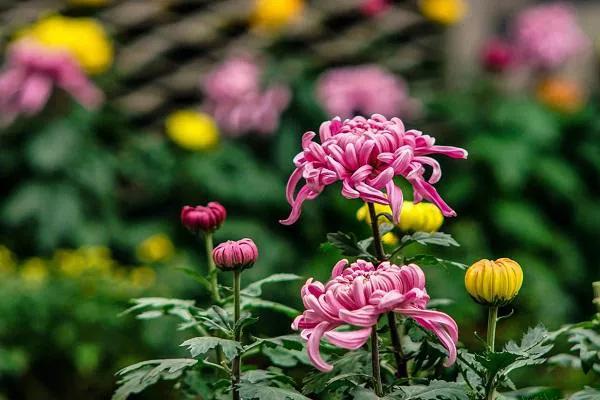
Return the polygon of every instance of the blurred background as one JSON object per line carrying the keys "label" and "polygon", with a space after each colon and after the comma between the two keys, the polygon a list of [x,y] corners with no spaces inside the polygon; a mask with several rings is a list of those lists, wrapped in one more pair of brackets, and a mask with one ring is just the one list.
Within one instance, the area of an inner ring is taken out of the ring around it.
{"label": "blurred background", "polygon": [[[442,230],[452,234],[462,246],[435,253],[468,265],[479,258],[511,257],[521,263],[526,278],[512,319],[501,322],[498,334],[501,343],[541,320],[550,330],[593,315],[591,282],[600,279],[596,250],[600,239],[600,121],[598,94],[600,1],[561,2],[452,0],[221,0],[37,0],[0,1],[0,35],[3,63],[0,73],[0,399],[109,399],[118,369],[138,361],[182,354],[171,334],[177,321],[142,321],[120,315],[132,297],[159,296],[207,300],[207,294],[178,269],[205,267],[203,248],[178,222],[182,205],[219,201],[228,209],[228,218],[215,241],[253,237],[260,249],[260,262],[244,277],[249,281],[278,271],[326,279],[340,254],[325,242],[325,233],[340,230],[368,236],[368,226],[355,218],[361,203],[344,199],[334,187],[305,205],[300,222],[289,228],[277,223],[290,212],[283,192],[304,132],[317,129],[327,117],[377,113],[401,117],[407,126],[435,136],[438,143],[464,147],[470,152],[468,161],[441,160],[444,175],[438,189],[459,216],[445,221]],[[462,270],[428,269],[429,291],[432,297],[454,300],[443,308],[459,322],[462,341],[473,348],[481,346],[471,332],[483,332],[485,316],[464,291]],[[516,383],[561,384],[567,391],[599,380],[597,376],[556,367],[550,374],[520,375]],[[272,289],[268,296],[299,308],[299,284]],[[145,399],[168,399],[169,384],[139,396]],[[288,334],[288,322],[262,329],[269,334]]]}

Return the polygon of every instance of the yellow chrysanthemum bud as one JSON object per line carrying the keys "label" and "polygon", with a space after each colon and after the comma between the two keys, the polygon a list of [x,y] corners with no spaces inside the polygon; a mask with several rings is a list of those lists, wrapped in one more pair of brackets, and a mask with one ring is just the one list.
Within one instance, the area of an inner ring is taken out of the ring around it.
{"label": "yellow chrysanthemum bud", "polygon": [[[399,224],[397,225],[400,230],[406,232],[414,231],[431,232],[438,231],[443,223],[444,219],[442,214],[438,207],[431,203],[425,203],[423,202],[415,204],[409,201],[405,201],[402,206]],[[357,219],[360,221],[365,221],[370,224],[371,221],[367,205],[366,204],[357,211]],[[387,213],[392,214],[391,208],[386,205],[375,204],[375,210],[377,214]],[[378,224],[389,223],[389,220],[383,216],[378,217]]]}
{"label": "yellow chrysanthemum bud", "polygon": [[392,232],[386,232],[381,238],[382,242],[387,245],[392,246],[394,246],[398,244],[399,240],[397,236]]}
{"label": "yellow chrysanthemum bud", "polygon": [[24,262],[20,270],[20,275],[23,280],[28,283],[38,285],[43,283],[46,281],[48,274],[48,269],[45,261],[39,257],[35,257],[29,259]]}
{"label": "yellow chrysanthemum bud", "polygon": [[561,113],[568,114],[572,114],[577,112],[582,109],[585,103],[585,97],[581,88],[576,82],[567,79],[555,78],[549,78],[542,81],[538,86],[536,92],[537,99],[543,104],[552,109]]}
{"label": "yellow chrysanthemum bud", "polygon": [[523,279],[523,273],[520,265],[516,262],[508,258],[501,258],[494,261],[483,259],[474,263],[471,267],[468,268],[465,277],[465,287],[474,300],[481,304],[492,306],[499,306],[508,304],[516,297],[522,285]]}
{"label": "yellow chrysanthemum bud", "polygon": [[423,15],[428,19],[434,22],[445,25],[451,25],[456,23],[463,19],[467,11],[467,6],[464,0],[421,0],[419,3],[420,9]]}
{"label": "yellow chrysanthemum bud", "polygon": [[304,8],[304,0],[256,0],[253,12],[250,21],[252,26],[260,30],[272,32],[279,30],[289,24],[294,19],[300,15]]}
{"label": "yellow chrysanthemum bud", "polygon": [[33,40],[49,48],[54,48],[68,51],[86,72],[90,74],[98,74],[107,70],[112,64],[114,56],[114,49],[103,27],[98,21],[91,18],[73,18],[55,15],[40,20],[22,31],[17,35],[18,39],[25,38]]}
{"label": "yellow chrysanthemum bud", "polygon": [[137,248],[136,252],[137,256],[140,261],[148,263],[164,261],[170,258],[174,252],[174,245],[166,234],[156,234],[144,240]]}
{"label": "yellow chrysanthemum bud", "polygon": [[177,144],[185,149],[195,151],[200,151],[212,149],[217,145],[219,138],[219,134],[217,126],[213,118],[207,114],[201,112],[190,110],[181,110],[173,113],[168,116],[165,123],[166,131],[167,135]]}

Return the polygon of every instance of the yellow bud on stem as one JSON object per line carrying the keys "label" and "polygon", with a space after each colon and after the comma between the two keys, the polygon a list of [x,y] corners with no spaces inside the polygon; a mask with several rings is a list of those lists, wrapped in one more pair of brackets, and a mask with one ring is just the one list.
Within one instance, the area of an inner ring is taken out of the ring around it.
{"label": "yellow bud on stem", "polygon": [[493,306],[501,306],[510,303],[517,295],[522,285],[523,279],[523,273],[520,265],[516,262],[508,258],[501,258],[494,261],[486,259],[479,260],[469,267],[465,276],[465,285],[466,289],[476,302],[484,305]]}

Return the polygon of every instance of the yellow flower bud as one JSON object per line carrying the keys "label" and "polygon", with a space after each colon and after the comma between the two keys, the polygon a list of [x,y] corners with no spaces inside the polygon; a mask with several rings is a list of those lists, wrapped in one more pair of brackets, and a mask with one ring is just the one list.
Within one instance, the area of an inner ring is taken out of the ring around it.
{"label": "yellow flower bud", "polygon": [[213,118],[207,114],[191,110],[181,110],[173,113],[168,116],[165,123],[167,135],[176,143],[184,149],[195,151],[200,151],[212,149],[218,142],[219,138],[219,134],[217,126]]}
{"label": "yellow flower bud", "polygon": [[[442,214],[438,207],[431,203],[427,203],[423,202],[415,204],[409,201],[405,201],[402,207],[399,224],[397,225],[400,230],[404,232],[415,232],[419,231],[426,232],[434,232],[438,231],[443,223],[444,219]],[[370,224],[370,217],[367,205],[366,204],[357,211],[357,220],[364,221]],[[391,208],[387,205],[375,204],[375,210],[377,214],[386,213],[392,215]],[[378,224],[389,223],[387,218],[380,216],[378,219]]]}
{"label": "yellow flower bud", "polygon": [[508,304],[516,297],[522,285],[523,279],[523,273],[520,265],[516,262],[508,258],[501,258],[494,261],[486,259],[479,260],[467,269],[465,277],[465,286],[468,292],[478,303],[491,306],[499,306]]}
{"label": "yellow flower bud", "polygon": [[467,11],[467,5],[464,0],[421,0],[419,4],[422,14],[428,19],[434,22],[445,25],[451,25],[456,23],[463,19]]}

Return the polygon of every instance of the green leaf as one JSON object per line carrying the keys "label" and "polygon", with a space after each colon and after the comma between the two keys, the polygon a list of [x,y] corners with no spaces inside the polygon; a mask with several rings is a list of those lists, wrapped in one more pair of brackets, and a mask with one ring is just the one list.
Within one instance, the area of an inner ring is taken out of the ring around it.
{"label": "green leaf", "polygon": [[413,243],[418,243],[422,245],[458,246],[461,246],[450,236],[452,235],[441,232],[416,232],[411,235],[405,235],[401,240],[402,245],[406,246]]}
{"label": "green leaf", "polygon": [[268,384],[270,382],[276,382],[280,383],[284,385],[290,386],[294,384],[294,380],[289,376],[284,374],[280,369],[276,368],[271,368],[268,370],[263,370],[259,369],[247,371],[242,374],[241,379],[241,383],[246,383],[253,384],[265,382]]}
{"label": "green leaf", "polygon": [[241,297],[241,305],[242,309],[246,310],[261,309],[267,309],[282,313],[292,318],[297,316],[300,312],[293,308],[280,303],[275,302],[256,298],[252,297]]}
{"label": "green leaf", "polygon": [[353,233],[348,234],[340,231],[333,233],[328,233],[327,238],[328,242],[341,251],[342,255],[350,257],[359,257],[374,258],[374,256],[367,251],[368,247],[372,241],[366,240],[358,241]]}
{"label": "green leaf", "polygon": [[547,400],[558,400],[563,398],[562,394],[559,390],[555,388],[545,387],[529,387],[513,391],[507,392],[502,393],[502,396],[509,399],[522,400],[536,400],[540,399]]}
{"label": "green leaf", "polygon": [[232,340],[215,337],[194,337],[196,338],[188,339],[179,346],[186,347],[194,358],[205,354],[218,346],[220,346],[225,356],[228,360],[232,360],[242,351],[242,347],[240,343]]}
{"label": "green leaf", "polygon": [[[366,375],[371,374],[370,353],[363,350],[354,351],[346,353],[332,362],[334,369],[330,372],[326,373],[320,372],[313,372],[307,375],[303,381],[303,393],[308,394],[312,393],[316,394],[320,394],[328,391],[327,382],[340,375],[349,373]],[[338,392],[341,390],[354,388],[354,385],[344,388],[335,387],[335,391]]]}
{"label": "green leaf", "polygon": [[600,334],[592,329],[585,329],[579,328],[572,330],[567,341],[572,344],[571,351],[577,352],[580,360],[582,370],[586,373],[593,369],[600,374]]}
{"label": "green leaf", "polygon": [[256,281],[249,285],[245,288],[241,290],[241,295],[253,297],[257,297],[261,296],[262,292],[262,287],[264,284],[286,282],[298,280],[303,278],[294,274],[281,273],[279,274],[274,274],[266,278]]}
{"label": "green leaf", "polygon": [[443,259],[430,255],[417,255],[405,258],[405,263],[414,263],[422,267],[440,267],[445,269],[450,268],[458,268],[462,270],[467,270],[468,266],[464,264],[448,260]]}
{"label": "green leaf", "polygon": [[199,283],[205,288],[209,291],[213,290],[212,289],[212,285],[210,281],[203,275],[194,269],[186,267],[178,267],[177,269],[183,272]]}
{"label": "green leaf", "polygon": [[80,147],[82,143],[82,134],[73,123],[65,120],[59,120],[49,124],[35,137],[29,143],[26,150],[27,156],[31,165],[38,170],[45,172],[50,172],[66,168],[78,157],[81,156],[81,152],[73,150]]}
{"label": "green leaf", "polygon": [[273,364],[280,367],[289,368],[293,367],[301,363],[305,365],[311,365],[305,350],[288,349],[282,346],[274,347],[264,346],[262,353],[270,359]]}
{"label": "green leaf", "polygon": [[185,321],[193,321],[194,319],[190,311],[194,306],[194,301],[169,298],[151,297],[147,298],[142,298],[132,299],[131,302],[135,304],[121,314],[137,314],[137,318],[142,319],[147,319],[156,318],[165,315],[174,315],[179,317]]}
{"label": "green leaf", "polygon": [[465,385],[453,382],[449,382],[438,380],[433,380],[426,386],[419,385],[402,387],[392,394],[400,394],[404,395],[403,400],[468,400],[470,399]]}
{"label": "green leaf", "polygon": [[156,383],[161,379],[166,380],[171,380],[179,378],[185,369],[194,366],[198,360],[190,359],[164,359],[162,360],[151,360],[138,363],[127,367],[116,373],[119,377],[118,384],[120,385],[113,395],[112,400],[125,400],[129,395],[139,393],[148,387]]}
{"label": "green leaf", "polygon": [[249,399],[264,400],[310,400],[310,399],[293,389],[268,386],[260,384],[242,383],[238,385],[241,398],[251,400]]}
{"label": "green leaf", "polygon": [[592,388],[593,387],[587,387],[582,391],[580,391],[575,393],[569,397],[569,400],[596,400],[600,399],[600,390]]}

